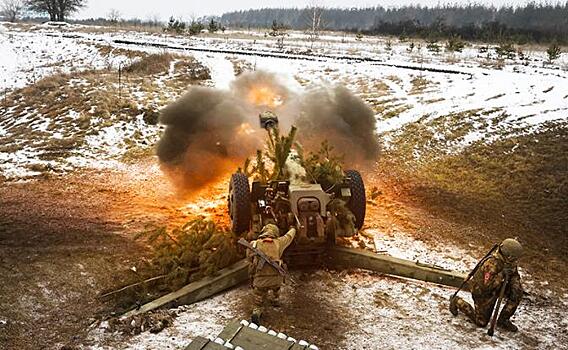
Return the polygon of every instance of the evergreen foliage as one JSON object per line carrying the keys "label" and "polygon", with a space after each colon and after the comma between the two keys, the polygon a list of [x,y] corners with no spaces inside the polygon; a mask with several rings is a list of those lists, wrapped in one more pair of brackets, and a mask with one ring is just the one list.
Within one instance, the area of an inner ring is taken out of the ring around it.
{"label": "evergreen foliage", "polygon": [[345,176],[342,165],[343,159],[334,153],[334,148],[326,141],[322,142],[320,149],[316,152],[308,152],[307,155],[298,143],[297,146],[297,152],[300,163],[306,171],[306,181],[321,184],[324,190],[331,188],[334,185],[342,182]]}
{"label": "evergreen foliage", "polygon": [[561,50],[557,43],[555,43],[551,45],[547,50],[548,59],[550,63],[560,57],[561,51]]}
{"label": "evergreen foliage", "polygon": [[501,58],[514,59],[516,54],[516,51],[514,46],[510,43],[503,43],[497,47],[495,47],[495,51],[497,55]]}
{"label": "evergreen foliage", "polygon": [[207,28],[210,33],[214,33],[218,31],[220,28],[219,24],[212,18],[209,23]]}
{"label": "evergreen foliage", "polygon": [[205,28],[205,26],[199,21],[192,21],[189,26],[188,30],[190,35],[197,35],[201,33]]}
{"label": "evergreen foliage", "polygon": [[268,34],[271,36],[275,37],[282,36],[286,35],[287,26],[282,23],[280,23],[275,20],[274,20],[271,27],[271,31]]}
{"label": "evergreen foliage", "polygon": [[[289,177],[286,171],[286,162],[291,153],[297,131],[296,127],[292,127],[289,135],[281,135],[277,128],[268,129],[268,139],[265,153],[261,150],[257,150],[256,160],[253,166],[248,158],[245,162],[244,171],[247,176],[252,177],[256,180],[265,183],[275,180],[285,180]],[[272,164],[272,170],[267,169],[268,163]]]}
{"label": "evergreen foliage", "polygon": [[178,34],[183,34],[181,33],[185,32],[186,27],[185,23],[180,20],[181,19],[176,19],[172,16],[170,18],[166,28],[164,28],[165,33],[166,32],[170,32]]}
{"label": "evergreen foliage", "polygon": [[270,129],[265,152],[258,150],[254,164],[248,158],[243,166],[244,173],[255,180],[264,183],[276,180],[290,180],[290,175],[286,168],[286,161],[290,158],[298,162],[301,167],[306,171],[306,176],[302,180],[308,183],[320,183],[325,190],[338,183],[342,182],[345,176],[343,171],[342,158],[336,155],[333,148],[327,141],[323,141],[319,150],[315,152],[305,152],[301,145],[295,141],[297,129],[293,127],[288,135],[281,135],[277,129]]}
{"label": "evergreen foliage", "polygon": [[452,36],[454,37],[449,38],[447,42],[446,43],[446,50],[450,52],[462,52],[462,51],[466,44],[465,43],[461,38]]}
{"label": "evergreen foliage", "polygon": [[175,290],[186,284],[213,274],[239,260],[242,256],[237,248],[236,238],[231,232],[221,229],[212,221],[199,218],[190,221],[183,225],[170,231],[165,227],[152,228],[139,234],[137,238],[145,238],[154,249],[154,254],[150,262],[151,271],[156,275],[166,275],[163,283],[171,290]]}

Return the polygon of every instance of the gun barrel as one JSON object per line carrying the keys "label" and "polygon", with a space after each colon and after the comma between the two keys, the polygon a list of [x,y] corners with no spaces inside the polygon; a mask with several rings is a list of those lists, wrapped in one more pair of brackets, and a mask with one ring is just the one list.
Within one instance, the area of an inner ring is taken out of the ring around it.
{"label": "gun barrel", "polygon": [[262,112],[259,116],[260,127],[266,129],[267,131],[271,129],[277,128],[279,123],[278,117],[272,112],[268,111]]}

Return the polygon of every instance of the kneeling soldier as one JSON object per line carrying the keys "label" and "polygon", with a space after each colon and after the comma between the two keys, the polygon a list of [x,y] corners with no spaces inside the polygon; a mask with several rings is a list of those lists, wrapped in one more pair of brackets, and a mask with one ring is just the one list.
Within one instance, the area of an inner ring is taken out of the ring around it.
{"label": "kneeling soldier", "polygon": [[259,324],[264,307],[267,302],[274,306],[278,305],[279,292],[284,280],[282,269],[277,270],[272,264],[282,267],[282,256],[285,250],[291,243],[295,237],[296,233],[296,229],[292,228],[283,236],[279,238],[279,228],[273,224],[267,224],[262,230],[258,239],[251,243],[252,247],[258,250],[271,261],[268,261],[251,250],[247,250],[247,256],[250,262],[249,269],[249,273],[254,299],[255,307],[252,313],[252,322]]}
{"label": "kneeling soldier", "polygon": [[523,291],[519,274],[517,270],[517,260],[522,254],[522,247],[519,242],[514,239],[505,239],[496,251],[484,261],[482,261],[478,270],[473,274],[470,285],[475,307],[473,307],[460,297],[453,297],[450,301],[450,311],[454,316],[458,316],[458,310],[462,312],[474,322],[478,327],[486,327],[491,318],[495,304],[499,296],[503,283],[507,283],[504,293],[504,297],[507,301],[501,312],[497,321],[497,325],[501,328],[515,333],[519,329],[510,320],[517,308],[523,295]]}

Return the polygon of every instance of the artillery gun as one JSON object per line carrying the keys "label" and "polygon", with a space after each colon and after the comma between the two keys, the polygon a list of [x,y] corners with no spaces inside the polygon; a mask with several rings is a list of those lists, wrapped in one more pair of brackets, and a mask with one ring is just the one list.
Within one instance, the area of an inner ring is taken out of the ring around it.
{"label": "artillery gun", "polygon": [[[314,256],[321,256],[329,245],[334,245],[336,236],[354,236],[364,223],[366,210],[366,199],[364,182],[359,172],[355,170],[347,170],[341,182],[332,184],[314,183],[293,183],[289,180],[276,180],[264,182],[254,180],[249,187],[249,180],[245,173],[239,172],[232,175],[229,186],[228,206],[232,224],[232,231],[240,236],[248,233],[248,239],[255,239],[265,225],[271,223],[277,225],[283,234],[292,226],[297,227],[297,234],[293,245],[287,250],[284,258],[288,264],[301,265],[312,263]],[[270,132],[279,126],[278,118],[272,112],[265,112],[259,115],[260,126]]]}
{"label": "artillery gun", "polygon": [[[444,269],[438,266],[398,258],[365,250],[343,247],[335,244],[336,236],[353,236],[363,227],[366,213],[365,187],[361,175],[356,170],[347,170],[342,180],[335,184],[317,183],[294,183],[290,181],[253,181],[250,186],[248,177],[241,171],[232,175],[229,186],[228,204],[233,232],[239,236],[248,235],[247,239],[255,239],[265,224],[274,223],[281,229],[282,233],[292,225],[296,226],[298,230],[295,241],[286,251],[284,258],[289,266],[312,265],[322,256],[325,260],[320,261],[335,268],[360,268],[387,274],[445,285],[457,287],[461,286],[465,276],[461,273]],[[163,296],[123,315],[124,318],[134,316],[158,308],[175,306],[194,303],[242,283],[248,279],[248,261],[243,259],[213,275],[191,283],[174,292]],[[266,112],[260,115],[260,125],[269,132],[278,127],[278,118],[272,113]],[[347,225],[341,224],[340,215],[348,218]],[[346,210],[337,210],[337,206]]]}

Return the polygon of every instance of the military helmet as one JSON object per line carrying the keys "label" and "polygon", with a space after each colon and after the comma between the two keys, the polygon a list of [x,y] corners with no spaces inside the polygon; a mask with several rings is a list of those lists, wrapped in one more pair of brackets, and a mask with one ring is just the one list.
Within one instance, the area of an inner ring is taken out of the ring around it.
{"label": "military helmet", "polygon": [[259,238],[278,238],[280,233],[279,228],[274,224],[268,224],[263,227],[263,228],[260,234]]}
{"label": "military helmet", "polygon": [[523,249],[521,245],[518,241],[514,239],[508,238],[503,241],[500,245],[500,251],[505,258],[511,260],[515,260],[521,257],[523,253]]}

